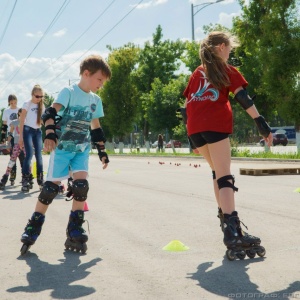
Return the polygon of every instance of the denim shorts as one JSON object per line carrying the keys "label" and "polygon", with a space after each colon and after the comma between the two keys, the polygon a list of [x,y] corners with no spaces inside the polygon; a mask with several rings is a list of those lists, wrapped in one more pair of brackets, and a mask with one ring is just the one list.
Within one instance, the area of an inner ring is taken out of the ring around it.
{"label": "denim shorts", "polygon": [[88,146],[85,151],[81,153],[70,152],[62,150],[56,149],[50,153],[50,157],[48,170],[47,177],[47,181],[60,181],[69,178],[69,169],[74,173],[81,171],[88,172],[89,153],[90,149]]}
{"label": "denim shorts", "polygon": [[216,132],[210,131],[204,131],[206,132],[201,132],[193,134],[192,133],[189,137],[189,140],[191,144],[191,148],[194,149],[201,147],[207,144],[210,144],[218,142],[224,139],[228,138],[229,134],[227,133]]}

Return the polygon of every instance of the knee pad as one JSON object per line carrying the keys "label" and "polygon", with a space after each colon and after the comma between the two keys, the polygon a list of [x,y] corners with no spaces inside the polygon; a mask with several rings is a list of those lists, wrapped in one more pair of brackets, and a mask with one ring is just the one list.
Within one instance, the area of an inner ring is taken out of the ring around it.
{"label": "knee pad", "polygon": [[46,181],[43,186],[42,190],[39,196],[38,195],[38,199],[42,204],[47,205],[51,204],[53,200],[57,195],[59,190],[59,186],[56,184],[50,181]]}
{"label": "knee pad", "polygon": [[216,179],[216,175],[215,171],[212,171],[212,177],[214,181]]}
{"label": "knee pad", "polygon": [[73,181],[72,189],[73,193],[73,199],[80,202],[84,202],[87,198],[89,187],[88,181],[84,179],[78,179]]}
{"label": "knee pad", "polygon": [[[228,175],[224,176],[218,179],[217,182],[219,189],[219,190],[225,187],[231,188],[235,191],[238,191],[238,188],[234,186],[235,180],[233,175]],[[228,180],[232,180],[232,183],[228,181]]]}

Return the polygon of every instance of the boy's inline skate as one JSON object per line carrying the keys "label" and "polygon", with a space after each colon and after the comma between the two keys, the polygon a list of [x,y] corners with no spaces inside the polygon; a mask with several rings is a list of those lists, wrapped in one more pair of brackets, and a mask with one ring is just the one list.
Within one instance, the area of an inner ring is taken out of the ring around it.
{"label": "boy's inline skate", "polygon": [[69,218],[69,222],[67,226],[66,235],[67,233],[67,239],[65,243],[65,248],[68,250],[75,250],[76,252],[80,252],[83,254],[85,254],[87,250],[87,246],[86,243],[88,240],[88,236],[85,231],[82,227],[82,225],[85,221],[84,220],[84,211],[78,210],[74,211],[71,211],[70,217]]}
{"label": "boy's inline skate", "polygon": [[250,258],[255,258],[256,254],[261,257],[265,256],[266,251],[264,247],[260,245],[261,243],[260,238],[251,235],[247,233],[242,230],[240,224],[241,222],[236,211],[229,215],[224,213],[223,221],[220,217],[221,222],[221,226],[223,229],[224,237],[223,241],[227,248],[226,255],[228,259],[232,261],[236,258],[243,259],[247,256]]}
{"label": "boy's inline skate", "polygon": [[5,190],[5,186],[8,180],[8,175],[6,174],[4,174],[0,182],[0,190]]}
{"label": "boy's inline skate", "polygon": [[22,192],[29,192],[31,186],[30,182],[31,182],[30,178],[30,174],[26,175],[23,174],[22,179],[22,189],[21,187]]}
{"label": "boy's inline skate", "polygon": [[42,226],[46,217],[42,214],[37,212],[34,212],[31,218],[25,228],[25,232],[23,233],[21,237],[21,241],[23,244],[20,251],[23,256],[35,242],[40,234],[41,232]]}

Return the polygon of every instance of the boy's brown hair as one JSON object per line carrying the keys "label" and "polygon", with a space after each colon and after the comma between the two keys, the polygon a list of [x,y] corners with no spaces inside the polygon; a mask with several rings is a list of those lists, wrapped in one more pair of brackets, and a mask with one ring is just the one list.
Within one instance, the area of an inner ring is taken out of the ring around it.
{"label": "boy's brown hair", "polygon": [[92,76],[94,74],[98,71],[101,70],[105,76],[109,79],[111,78],[111,71],[109,66],[107,63],[101,56],[97,55],[90,55],[83,60],[80,65],[80,75],[82,75],[85,70],[88,70]]}

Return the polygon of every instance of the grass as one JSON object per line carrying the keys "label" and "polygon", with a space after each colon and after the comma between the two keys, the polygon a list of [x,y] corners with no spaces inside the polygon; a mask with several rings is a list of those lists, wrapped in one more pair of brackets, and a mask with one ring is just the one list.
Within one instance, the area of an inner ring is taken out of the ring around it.
{"label": "grass", "polygon": [[[299,159],[300,161],[300,153],[294,153],[282,154],[272,153],[271,151],[267,152],[252,153],[248,150],[240,150],[236,148],[238,147],[232,147],[231,150],[231,156],[233,157],[258,158],[273,159],[290,160]],[[169,156],[180,157],[195,157],[199,156],[193,153],[188,154],[184,153],[164,153],[166,152],[158,153],[139,153],[135,150],[131,151],[133,152],[128,153],[118,154],[119,153],[114,153],[114,151],[107,151],[108,155],[121,156],[126,156],[147,157],[161,157],[161,156],[165,157]]]}

